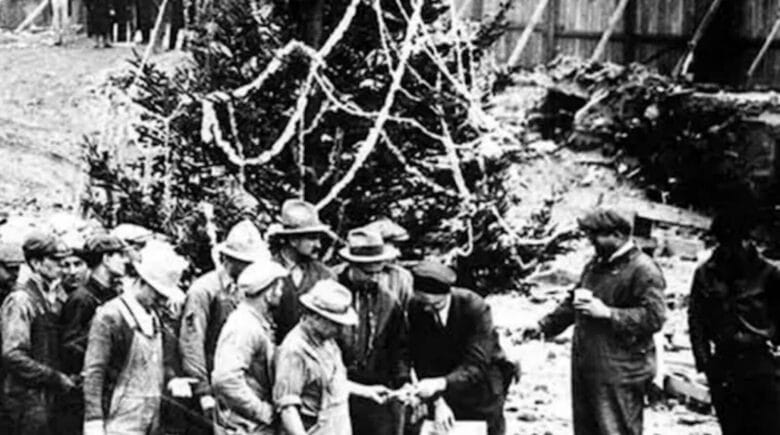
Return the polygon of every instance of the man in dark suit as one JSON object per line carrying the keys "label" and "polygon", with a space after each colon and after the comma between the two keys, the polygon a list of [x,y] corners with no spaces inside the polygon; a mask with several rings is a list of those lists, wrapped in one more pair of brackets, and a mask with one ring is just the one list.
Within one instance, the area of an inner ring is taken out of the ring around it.
{"label": "man in dark suit", "polygon": [[469,290],[452,287],[456,280],[456,273],[451,269],[436,262],[422,261],[412,271],[415,282],[415,294],[409,306],[410,350],[413,366],[420,380],[416,385],[416,393],[420,398],[428,400],[434,414],[435,425],[447,428],[455,420],[477,420],[486,421],[489,435],[500,435],[506,433],[503,409],[508,384],[501,368],[507,364],[494,329],[490,308],[482,298]]}

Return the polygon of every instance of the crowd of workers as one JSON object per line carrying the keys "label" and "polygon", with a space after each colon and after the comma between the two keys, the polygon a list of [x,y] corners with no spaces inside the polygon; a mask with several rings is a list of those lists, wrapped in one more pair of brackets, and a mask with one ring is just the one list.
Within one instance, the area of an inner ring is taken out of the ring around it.
{"label": "crowd of workers", "polygon": [[[489,435],[505,434],[504,403],[509,385],[520,372],[501,350],[488,304],[474,292],[456,287],[457,273],[439,262],[423,260],[407,270],[397,262],[400,252],[392,243],[408,235],[387,219],[350,231],[339,254],[344,263],[328,268],[318,258],[321,237],[331,230],[320,221],[313,204],[291,199],[283,204],[279,224],[271,225],[264,239],[252,221],[240,221],[214,249],[217,267],[196,279],[184,293],[179,286],[187,263],[171,245],[140,226],[124,224],[79,243],[41,231],[29,235],[18,250],[3,244],[0,278],[6,292],[0,313],[3,370],[0,427],[5,434],[329,434],[417,434],[425,418],[438,433],[446,433],[458,420],[482,421]],[[631,241],[631,222],[615,210],[595,209],[577,221],[596,250],[576,286],[552,313],[524,332],[525,339],[554,336],[574,324],[571,379],[574,434],[641,434],[646,391],[657,364],[653,337],[665,322],[664,279],[659,267]],[[707,374],[715,407],[725,434],[780,434],[776,365],[772,351],[780,305],[780,271],[761,258],[749,240],[749,226],[732,214],[717,217],[712,229],[719,243],[711,259],[697,270],[691,297],[690,330],[697,367]]]}

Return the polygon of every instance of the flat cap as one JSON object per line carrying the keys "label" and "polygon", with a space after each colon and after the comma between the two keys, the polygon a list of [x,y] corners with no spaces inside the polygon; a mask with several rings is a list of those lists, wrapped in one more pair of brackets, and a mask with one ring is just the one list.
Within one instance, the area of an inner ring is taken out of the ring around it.
{"label": "flat cap", "polygon": [[610,232],[617,231],[624,234],[631,234],[632,228],[632,223],[624,215],[613,209],[603,208],[596,208],[577,220],[579,228],[584,231],[590,231],[598,233],[603,232]]}
{"label": "flat cap", "polygon": [[414,284],[415,290],[426,293],[437,294],[445,294],[450,292],[450,287],[456,282],[457,276],[454,270],[440,263],[432,261],[422,261],[415,266],[411,271],[414,276]]}
{"label": "flat cap", "polygon": [[85,247],[85,251],[90,254],[100,254],[110,252],[121,251],[126,249],[127,245],[118,237],[107,234],[100,234],[89,238],[86,243]]}
{"label": "flat cap", "polygon": [[22,245],[22,249],[25,257],[36,257],[51,256],[59,258],[65,257],[72,254],[72,251],[62,242],[52,234],[37,231],[28,235],[25,239]]}

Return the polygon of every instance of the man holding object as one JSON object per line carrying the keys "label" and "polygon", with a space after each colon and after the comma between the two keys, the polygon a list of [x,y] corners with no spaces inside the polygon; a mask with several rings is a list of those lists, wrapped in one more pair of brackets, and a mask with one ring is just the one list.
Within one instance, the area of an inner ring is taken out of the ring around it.
{"label": "man holding object", "polygon": [[569,325],[574,324],[572,359],[572,391],[574,435],[637,435],[642,433],[644,398],[647,386],[654,376],[656,368],[656,359],[653,334],[661,329],[665,318],[664,290],[665,282],[661,271],[651,258],[640,251],[630,240],[631,223],[615,210],[596,209],[578,220],[579,227],[586,234],[596,251],[595,257],[586,265],[577,288],[551,313],[542,319],[537,326],[524,332],[525,338],[535,338],[543,334],[549,337],[562,333]]}

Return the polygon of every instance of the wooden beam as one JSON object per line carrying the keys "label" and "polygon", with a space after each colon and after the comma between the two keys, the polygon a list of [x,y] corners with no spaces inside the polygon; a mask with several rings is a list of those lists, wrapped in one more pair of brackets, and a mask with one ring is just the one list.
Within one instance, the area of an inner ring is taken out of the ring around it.
{"label": "wooden beam", "polygon": [[595,62],[600,61],[606,52],[606,48],[611,36],[614,32],[618,23],[622,17],[629,2],[629,0],[620,0],[620,2],[614,11],[603,34],[590,59],[591,62]]}
{"label": "wooden beam", "polygon": [[20,32],[25,29],[33,23],[35,19],[37,19],[44,11],[49,4],[49,0],[42,0],[40,4],[34,9],[32,13],[27,16],[24,20],[13,32]]}
{"label": "wooden beam", "polygon": [[145,65],[151,56],[158,42],[165,14],[169,0],[164,0],[160,6],[156,19],[155,24],[149,38],[149,42],[147,46],[143,57],[138,67],[137,76],[141,74]]}
{"label": "wooden beam", "polygon": [[560,0],[552,0],[551,4],[548,8],[547,26],[545,30],[544,50],[545,54],[544,61],[549,62],[555,58],[557,51],[557,37],[558,23],[560,12]]}
{"label": "wooden beam", "polygon": [[534,30],[537,25],[541,20],[544,15],[545,10],[550,1],[551,0],[539,0],[530,20],[520,37],[508,61],[507,66],[512,67],[517,66],[520,60],[523,51],[527,45]]}
{"label": "wooden beam", "polygon": [[757,54],[752,63],[746,75],[747,79],[747,84],[751,84],[750,83],[755,72],[772,43],[780,29],[780,8],[778,10],[775,22],[771,30],[767,36],[764,43]]}
{"label": "wooden beam", "polygon": [[689,43],[685,54],[678,62],[673,71],[672,76],[675,78],[685,75],[693,62],[694,52],[703,37],[706,30],[714,18],[715,14],[722,3],[722,0],[713,0],[699,25]]}
{"label": "wooden beam", "polygon": [[625,14],[623,32],[626,36],[626,40],[623,44],[623,59],[625,63],[632,63],[636,58],[636,40],[635,36],[637,31],[636,27],[637,23],[637,0],[629,0]]}

